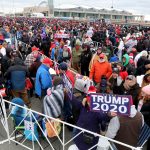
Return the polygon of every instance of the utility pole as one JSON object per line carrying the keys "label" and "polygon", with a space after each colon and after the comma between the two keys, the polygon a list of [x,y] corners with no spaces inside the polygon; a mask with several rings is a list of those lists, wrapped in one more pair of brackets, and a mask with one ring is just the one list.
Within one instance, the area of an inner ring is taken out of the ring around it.
{"label": "utility pole", "polygon": [[54,17],[54,7],[53,0],[48,0],[48,9],[49,7],[48,16],[50,17]]}
{"label": "utility pole", "polygon": [[113,10],[114,6],[113,0],[112,1],[112,5],[111,7]]}

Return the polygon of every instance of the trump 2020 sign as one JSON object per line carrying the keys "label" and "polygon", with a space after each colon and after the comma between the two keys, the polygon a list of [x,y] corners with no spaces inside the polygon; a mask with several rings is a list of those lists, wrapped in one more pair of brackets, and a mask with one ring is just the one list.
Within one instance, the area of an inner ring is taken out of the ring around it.
{"label": "trump 2020 sign", "polygon": [[100,111],[105,112],[115,112],[122,115],[128,115],[129,117],[130,113],[130,108],[132,104],[132,96],[124,95],[118,95],[102,94],[97,93],[95,94],[90,94],[90,107],[91,111],[100,112]]}

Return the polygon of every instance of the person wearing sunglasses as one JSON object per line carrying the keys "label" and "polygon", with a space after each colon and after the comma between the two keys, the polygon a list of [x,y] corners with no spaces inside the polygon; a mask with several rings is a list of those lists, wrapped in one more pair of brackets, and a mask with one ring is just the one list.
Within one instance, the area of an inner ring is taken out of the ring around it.
{"label": "person wearing sunglasses", "polygon": [[139,84],[138,84],[135,76],[133,75],[128,75],[125,80],[120,87],[120,92],[118,92],[122,95],[131,95],[133,100],[133,103],[136,107],[137,109],[138,102],[138,98],[140,93],[140,89]]}

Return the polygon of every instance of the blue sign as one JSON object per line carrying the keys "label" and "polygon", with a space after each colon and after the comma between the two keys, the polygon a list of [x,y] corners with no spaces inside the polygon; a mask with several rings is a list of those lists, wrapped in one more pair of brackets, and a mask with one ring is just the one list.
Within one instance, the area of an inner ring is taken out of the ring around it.
{"label": "blue sign", "polygon": [[101,112],[99,111],[106,112],[115,112],[122,115],[126,115],[129,116],[130,114],[130,110],[132,103],[132,97],[127,95],[118,95],[102,94],[97,93],[95,94],[90,94],[90,107],[91,111]]}
{"label": "blue sign", "polygon": [[68,78],[64,73],[63,76],[64,85],[67,91],[67,95],[69,96],[70,100],[72,100],[73,89],[72,84]]}

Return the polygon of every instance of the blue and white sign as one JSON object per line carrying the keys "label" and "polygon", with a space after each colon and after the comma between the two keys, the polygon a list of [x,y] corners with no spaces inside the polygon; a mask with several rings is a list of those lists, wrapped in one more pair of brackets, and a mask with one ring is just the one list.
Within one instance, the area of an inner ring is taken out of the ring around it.
{"label": "blue and white sign", "polygon": [[73,89],[72,84],[68,78],[64,73],[63,76],[64,85],[67,91],[68,97],[69,95],[70,100],[72,100]]}
{"label": "blue and white sign", "polygon": [[100,112],[98,111],[107,112],[115,112],[122,115],[128,115],[129,117],[130,113],[130,108],[132,104],[132,97],[127,95],[114,95],[106,94],[102,94],[96,93],[98,94],[91,94],[90,97],[90,107],[91,111],[93,111]]}

